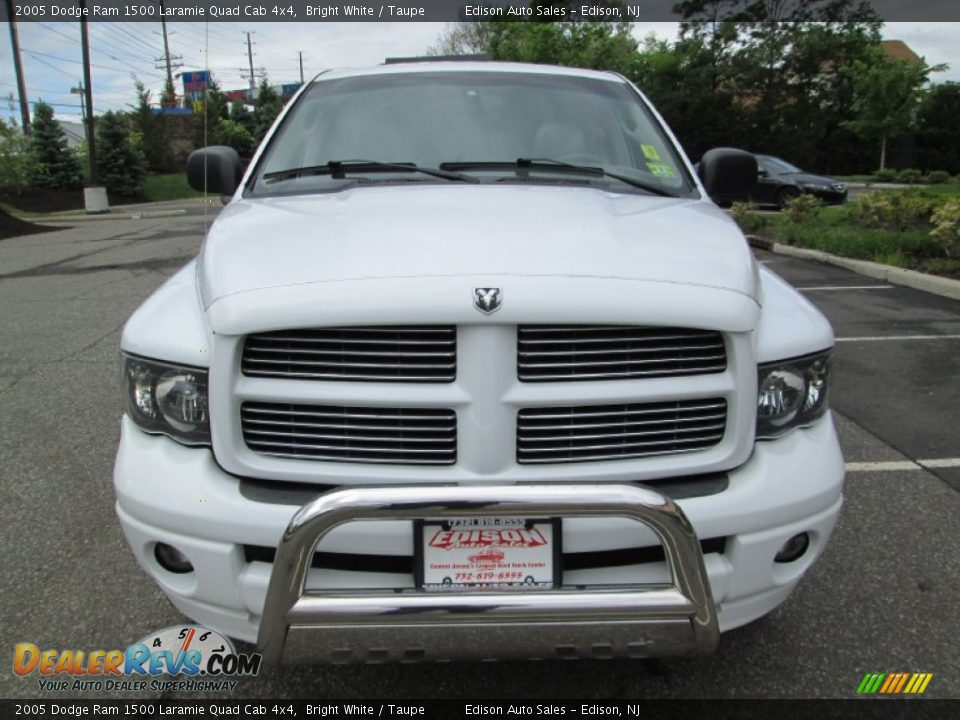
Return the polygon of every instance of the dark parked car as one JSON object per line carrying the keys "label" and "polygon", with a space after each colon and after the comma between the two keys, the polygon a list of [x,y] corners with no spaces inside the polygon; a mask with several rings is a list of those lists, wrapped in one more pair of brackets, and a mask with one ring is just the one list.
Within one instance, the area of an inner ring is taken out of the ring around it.
{"label": "dark parked car", "polygon": [[803,193],[812,194],[826,204],[843,204],[847,198],[847,189],[845,184],[829,178],[804,172],[799,168],[779,158],[768,155],[756,155],[758,166],[758,180],[751,193],[751,201],[759,205],[775,205],[781,208],[789,201]]}

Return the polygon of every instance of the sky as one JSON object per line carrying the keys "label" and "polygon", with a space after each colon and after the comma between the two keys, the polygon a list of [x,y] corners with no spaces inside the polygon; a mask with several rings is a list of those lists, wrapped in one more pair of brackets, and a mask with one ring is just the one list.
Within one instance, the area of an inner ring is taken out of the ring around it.
{"label": "sky", "polygon": [[[387,56],[421,55],[437,40],[446,25],[442,23],[232,23],[167,23],[171,54],[182,56],[183,71],[203,69],[209,57],[209,67],[225,91],[248,87],[247,31],[251,33],[254,72],[264,70],[272,84],[299,82],[299,52],[303,53],[304,74],[308,78],[326,68],[377,65]],[[94,112],[128,109],[135,102],[134,75],[158,98],[164,78],[161,23],[89,23]],[[79,22],[34,22],[17,24],[29,100],[42,99],[53,105],[58,119],[80,120],[79,96],[69,92],[82,81],[82,70]],[[918,23],[890,22],[884,26],[884,38],[903,40],[930,64],[948,63],[950,69],[934,76],[936,81],[960,80],[960,23]],[[17,91],[7,23],[0,23],[0,98]],[[634,23],[633,33],[639,38],[651,33],[669,40],[677,35],[677,23]],[[19,116],[19,109],[11,112],[5,99],[0,105],[0,117]]]}

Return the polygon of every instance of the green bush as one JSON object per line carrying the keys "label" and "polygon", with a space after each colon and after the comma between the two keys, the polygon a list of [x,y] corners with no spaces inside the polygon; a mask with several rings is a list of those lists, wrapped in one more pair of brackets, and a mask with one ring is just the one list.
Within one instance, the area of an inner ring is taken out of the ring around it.
{"label": "green bush", "polygon": [[731,216],[744,233],[754,233],[762,229],[766,224],[763,217],[757,214],[757,206],[750,202],[738,202],[733,203],[731,207]]}
{"label": "green bush", "polygon": [[892,182],[896,179],[897,171],[891,168],[877,169],[873,174],[878,182]]}
{"label": "green bush", "polygon": [[940,170],[936,170],[928,173],[926,180],[929,184],[944,184],[950,181],[950,174],[946,171]]}
{"label": "green bush", "polygon": [[789,201],[782,211],[788,222],[795,224],[801,224],[816,219],[819,215],[822,208],[820,201],[814,196],[809,194],[802,194],[797,197]]}
{"label": "green bush", "polygon": [[934,226],[929,235],[938,241],[948,257],[960,258],[960,199],[952,199],[939,206],[932,214],[931,221]]}
{"label": "green bush", "polygon": [[253,136],[240,122],[228,119],[218,119],[211,134],[211,144],[227,145],[234,148],[241,157],[249,157],[252,153],[255,146]]}
{"label": "green bush", "polygon": [[864,228],[900,231],[927,225],[937,203],[936,198],[923,195],[916,191],[895,191],[889,192],[881,191],[860,195],[852,209],[852,214],[857,224]]}
{"label": "green bush", "polygon": [[32,156],[30,182],[35,187],[54,189],[74,189],[81,187],[82,181],[80,164],[68,146],[66,136],[61,126],[55,119],[52,107],[41,100],[35,105],[30,144],[30,152]]}
{"label": "green bush", "polygon": [[899,171],[896,176],[897,182],[905,184],[918,184],[922,182],[923,176],[920,170],[913,168],[908,168]]}
{"label": "green bush", "polygon": [[135,196],[141,193],[147,172],[147,161],[142,150],[136,143],[131,134],[128,118],[123,114],[110,111],[98,118],[96,131],[97,153],[97,166],[99,180],[110,193],[123,196]]}

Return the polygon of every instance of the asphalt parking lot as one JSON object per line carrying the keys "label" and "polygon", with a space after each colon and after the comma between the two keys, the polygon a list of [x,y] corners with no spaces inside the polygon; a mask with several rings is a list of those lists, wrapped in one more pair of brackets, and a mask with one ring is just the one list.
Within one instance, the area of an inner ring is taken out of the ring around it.
{"label": "asphalt parking lot", "polygon": [[[656,661],[296,668],[266,671],[237,690],[244,697],[361,698],[365,697],[610,698],[677,697],[852,697],[865,672],[933,672],[928,697],[960,697],[956,644],[960,620],[960,303],[909,289],[884,285],[841,269],[758,251],[758,258],[805,293],[832,320],[837,338],[832,403],[848,466],[845,510],[826,554],[784,606],[762,621],[723,636],[719,652],[708,658]],[[76,222],[72,229],[0,241],[0,478],[4,498],[0,513],[5,553],[0,598],[3,608],[4,670],[0,672],[0,697],[47,697],[34,680],[17,678],[10,669],[14,642],[33,642],[43,648],[117,648],[183,619],[135,564],[114,517],[111,472],[121,412],[118,351],[121,325],[138,304],[196,252],[213,210],[192,206],[182,214]]]}

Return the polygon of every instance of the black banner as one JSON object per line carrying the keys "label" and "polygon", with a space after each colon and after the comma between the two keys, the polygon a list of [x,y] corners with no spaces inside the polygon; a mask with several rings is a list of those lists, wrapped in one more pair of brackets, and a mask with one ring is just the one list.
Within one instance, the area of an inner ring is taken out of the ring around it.
{"label": "black banner", "polygon": [[605,720],[611,718],[641,718],[648,720],[684,717],[711,720],[775,717],[780,720],[797,718],[879,720],[902,718],[940,719],[959,716],[960,701],[923,699],[793,700],[508,700],[295,700],[273,699],[245,700],[178,700],[135,698],[120,700],[72,700],[65,698],[61,700],[0,700],[0,718],[68,718],[105,716],[135,718],[181,717],[226,718],[240,720],[298,718],[375,718],[442,720],[472,720],[495,718],[585,718],[589,720]]}
{"label": "black banner", "polygon": [[[13,14],[17,22],[77,21],[81,16],[92,22],[156,22],[163,16],[167,21],[264,22],[317,22],[528,21],[532,20],[549,21],[580,20],[609,22],[656,21],[677,21],[681,19],[676,10],[677,0],[513,0],[402,0],[343,2],[319,0],[263,0],[256,2],[219,0],[117,0],[12,0]],[[960,21],[960,4],[954,0],[848,0],[848,7],[872,9],[881,19],[891,21]],[[825,0],[787,0],[770,5],[777,15],[762,18],[768,20],[794,20],[827,19],[836,3]],[[749,0],[731,1],[717,4],[721,11],[736,12],[751,4]],[[0,5],[0,22],[8,19],[7,5]]]}

